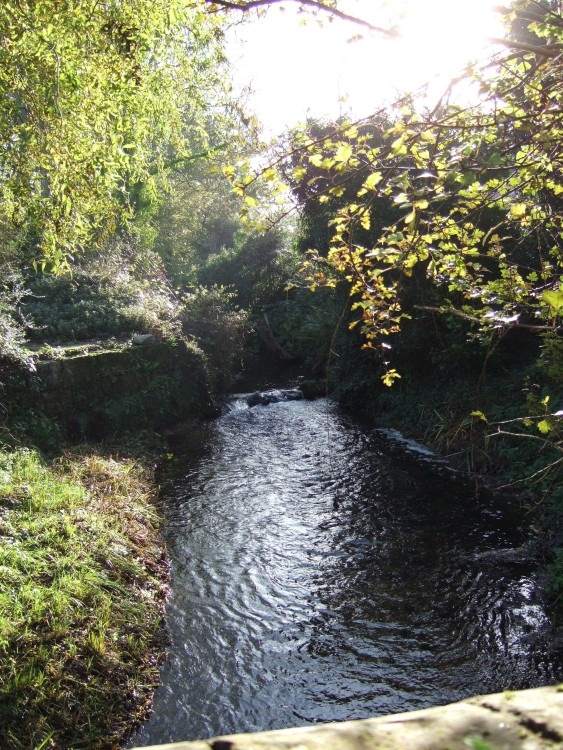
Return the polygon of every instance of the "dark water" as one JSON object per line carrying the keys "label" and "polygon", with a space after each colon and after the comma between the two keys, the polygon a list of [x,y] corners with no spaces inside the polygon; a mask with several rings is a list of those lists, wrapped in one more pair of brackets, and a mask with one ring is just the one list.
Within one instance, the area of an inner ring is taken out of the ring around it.
{"label": "dark water", "polygon": [[154,713],[131,744],[152,744],[398,712],[445,703],[474,694],[552,683],[562,678],[563,670],[549,650],[549,625],[531,562],[490,551],[513,549],[527,540],[526,517],[514,502],[475,497],[473,488],[390,436],[361,427],[326,400],[283,403],[249,409],[241,402],[198,437],[205,445],[183,460],[183,469],[167,490],[167,540],[172,563],[172,594],[167,616],[173,643],[155,698]]}

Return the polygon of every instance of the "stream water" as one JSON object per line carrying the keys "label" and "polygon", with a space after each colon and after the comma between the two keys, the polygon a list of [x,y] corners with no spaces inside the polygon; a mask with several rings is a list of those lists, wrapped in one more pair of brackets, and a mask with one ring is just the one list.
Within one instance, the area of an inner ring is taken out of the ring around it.
{"label": "stream water", "polygon": [[426,453],[392,434],[366,428],[341,412],[329,401],[291,401],[250,408],[238,398],[223,417],[203,427],[166,488],[166,537],[172,565],[172,591],[167,617],[173,645],[154,699],[154,713],[130,744],[138,746],[313,723],[366,717],[442,704],[476,694],[548,684],[563,679],[563,666],[550,648],[550,630],[533,563],[525,552],[514,553],[527,539],[527,518],[516,501],[475,494],[472,486]]}

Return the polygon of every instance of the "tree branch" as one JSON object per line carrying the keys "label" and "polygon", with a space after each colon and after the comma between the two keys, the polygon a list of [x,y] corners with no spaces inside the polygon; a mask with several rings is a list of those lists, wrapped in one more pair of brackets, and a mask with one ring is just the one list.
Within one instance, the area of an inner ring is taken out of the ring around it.
{"label": "tree branch", "polygon": [[495,38],[490,38],[491,42],[516,50],[523,53],[532,53],[547,58],[556,58],[562,53],[563,49],[561,45],[557,44],[542,46],[529,44],[511,39]]}
{"label": "tree branch", "polygon": [[325,12],[332,16],[355,24],[363,27],[367,29],[393,38],[397,36],[397,31],[393,29],[387,29],[373,24],[365,20],[326,5],[320,0],[239,0],[203,0],[209,5],[232,10],[237,10],[244,13],[256,8],[277,5],[284,2],[293,2],[305,7]]}
{"label": "tree branch", "polygon": [[[483,326],[487,321],[480,317],[463,312],[454,308],[417,305],[413,305],[414,309],[441,314],[451,314],[466,320]],[[520,323],[516,321],[505,325],[512,328],[518,328],[535,332],[558,332],[562,330],[562,326],[544,326]],[[495,322],[493,318],[490,322]],[[502,324],[502,320],[497,322]]]}

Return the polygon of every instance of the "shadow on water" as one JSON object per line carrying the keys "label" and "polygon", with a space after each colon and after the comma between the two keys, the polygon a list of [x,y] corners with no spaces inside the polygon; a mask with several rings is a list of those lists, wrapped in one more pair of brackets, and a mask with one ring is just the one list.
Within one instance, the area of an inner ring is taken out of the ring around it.
{"label": "shadow on water", "polygon": [[131,743],[142,745],[385,714],[442,704],[475,694],[547,684],[563,678],[562,666],[549,650],[550,627],[537,583],[534,564],[525,547],[527,536],[525,517],[515,501],[476,494],[446,467],[392,434],[365,429],[324,399],[248,407],[243,399],[232,403],[230,412],[195,436],[198,449],[183,456],[166,489],[167,542],[172,563],[172,591],[167,618],[173,643],[155,698],[154,713]]}

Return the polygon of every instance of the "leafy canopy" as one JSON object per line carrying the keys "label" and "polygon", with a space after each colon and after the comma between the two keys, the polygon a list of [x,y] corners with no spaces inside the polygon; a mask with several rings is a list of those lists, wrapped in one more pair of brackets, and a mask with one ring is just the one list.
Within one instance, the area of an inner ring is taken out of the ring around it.
{"label": "leafy canopy", "polygon": [[[401,320],[413,311],[405,309],[402,296],[406,281],[420,272],[443,292],[443,302],[433,310],[459,315],[476,324],[483,334],[517,326],[539,331],[560,331],[563,308],[562,276],[563,272],[563,74],[563,18],[559,10],[551,10],[542,4],[517,2],[507,14],[507,27],[525,21],[527,40],[507,39],[508,50],[497,56],[492,65],[470,70],[466,76],[480,87],[478,102],[462,107],[448,93],[432,111],[421,111],[413,97],[404,96],[392,113],[383,112],[361,123],[345,123],[327,137],[316,140],[306,129],[294,136],[300,163],[293,167],[293,181],[305,183],[318,206],[340,200],[340,206],[331,218],[332,234],[327,259],[329,266],[349,282],[367,348],[385,345],[386,337],[400,330]],[[364,242],[382,210],[389,216],[389,201],[400,211],[400,219],[387,223],[374,241]],[[312,283],[335,283],[324,264],[310,266]],[[392,121],[377,144],[369,130],[379,131],[383,114]],[[398,374],[390,370],[385,381],[389,385]],[[319,170],[324,176],[324,183],[319,183]],[[350,195],[350,185],[360,185]],[[312,165],[318,173],[310,176]]]}
{"label": "leafy canopy", "polygon": [[132,187],[140,183],[154,189],[170,158],[179,159],[206,147],[206,112],[223,97],[225,88],[222,79],[221,16],[204,12],[206,3],[177,0],[113,0],[97,4],[80,0],[6,0],[0,12],[0,219],[28,229],[26,242],[34,248],[35,257],[56,265],[65,264],[74,253],[111,232],[117,225],[129,221],[133,214],[130,197]]}

